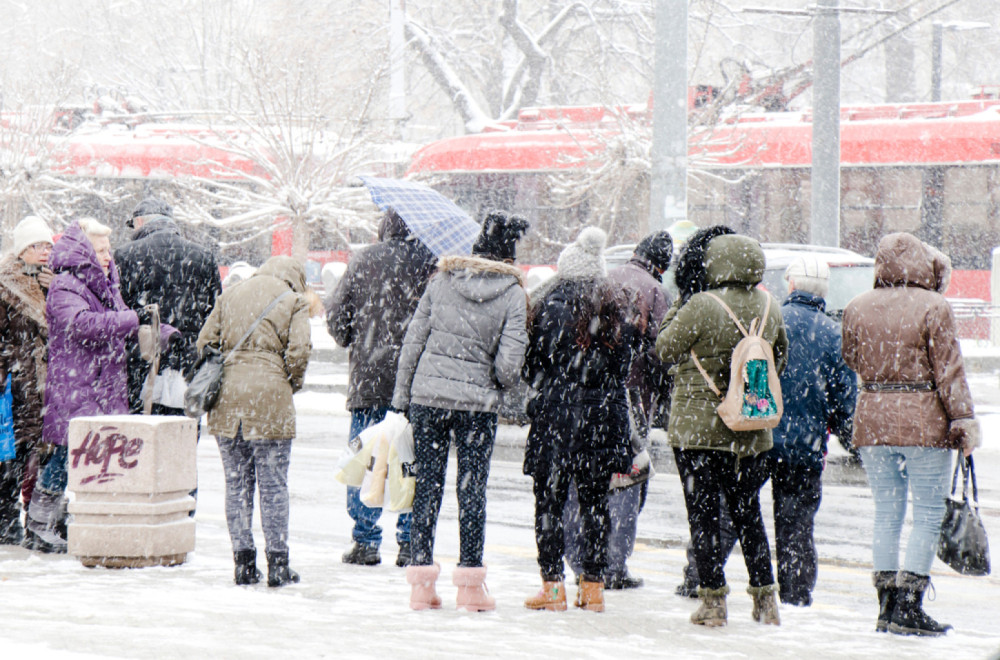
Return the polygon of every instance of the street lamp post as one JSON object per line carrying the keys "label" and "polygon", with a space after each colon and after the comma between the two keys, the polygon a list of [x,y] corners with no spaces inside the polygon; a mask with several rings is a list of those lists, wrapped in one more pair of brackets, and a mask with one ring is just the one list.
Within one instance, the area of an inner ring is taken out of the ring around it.
{"label": "street lamp post", "polygon": [[989,23],[964,21],[932,22],[931,75],[931,102],[937,102],[941,100],[942,53],[943,47],[943,35],[945,31],[951,32],[982,29],[988,29],[992,27]]}

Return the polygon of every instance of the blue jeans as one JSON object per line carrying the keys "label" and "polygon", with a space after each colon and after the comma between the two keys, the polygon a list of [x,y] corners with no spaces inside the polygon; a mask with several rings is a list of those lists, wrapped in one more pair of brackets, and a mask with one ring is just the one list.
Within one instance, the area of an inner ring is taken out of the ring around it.
{"label": "blue jeans", "polygon": [[68,453],[68,447],[64,445],[56,445],[53,452],[40,471],[37,483],[38,487],[52,494],[61,494],[65,491],[68,481],[67,461]]}
{"label": "blue jeans", "polygon": [[870,446],[859,449],[869,481],[875,505],[873,540],[873,571],[896,571],[900,569],[899,562],[900,537],[907,506],[907,490],[913,494],[913,528],[909,537],[902,569],[923,576],[929,575],[936,553],[945,507],[952,456],[951,450],[923,447]]}
{"label": "blue jeans", "polygon": [[[360,499],[360,488],[347,486],[346,510],[354,522],[352,537],[355,542],[361,544],[379,546],[382,539],[382,528],[377,524],[382,512],[382,508],[373,508],[365,506]],[[349,435],[349,441],[353,440],[366,428],[383,420],[389,408],[385,406],[355,409],[351,411],[351,423]],[[399,513],[397,520],[396,540],[398,544],[409,543],[412,513]]]}

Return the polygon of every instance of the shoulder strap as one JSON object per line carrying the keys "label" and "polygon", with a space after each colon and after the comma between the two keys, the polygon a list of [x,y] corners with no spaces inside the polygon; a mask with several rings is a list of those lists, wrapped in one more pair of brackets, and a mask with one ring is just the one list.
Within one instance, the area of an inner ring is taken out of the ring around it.
{"label": "shoulder strap", "polygon": [[706,382],[714,393],[721,398],[722,397],[721,390],[717,387],[701,364],[692,348],[690,355],[694,363]]}
{"label": "shoulder strap", "polygon": [[240,348],[259,325],[271,310],[273,310],[281,300],[293,293],[291,290],[284,292],[268,304],[240,339],[227,354],[224,361],[228,360],[230,356]]}

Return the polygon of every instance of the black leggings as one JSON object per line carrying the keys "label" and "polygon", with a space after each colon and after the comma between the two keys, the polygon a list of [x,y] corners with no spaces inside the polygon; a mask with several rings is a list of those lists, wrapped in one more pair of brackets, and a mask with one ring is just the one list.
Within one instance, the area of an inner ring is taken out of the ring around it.
{"label": "black leggings", "polygon": [[728,553],[724,552],[720,529],[720,496],[724,494],[741,547],[748,572],[750,585],[756,587],[774,584],[769,545],[760,508],[759,491],[768,478],[767,464],[763,454],[738,460],[736,455],[726,451],[674,449],[674,455],[684,492],[692,543],[694,547],[701,588],[716,589],[725,586],[724,566]]}

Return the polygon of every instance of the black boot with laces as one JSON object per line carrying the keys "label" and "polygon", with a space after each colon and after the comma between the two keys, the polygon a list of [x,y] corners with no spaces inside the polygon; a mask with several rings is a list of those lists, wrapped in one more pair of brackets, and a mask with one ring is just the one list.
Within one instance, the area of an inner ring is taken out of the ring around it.
{"label": "black boot with laces", "polygon": [[888,627],[889,632],[902,635],[941,636],[952,630],[952,626],[938,623],[924,612],[922,606],[923,594],[930,584],[930,578],[902,570],[897,576],[897,586],[896,603]]}

